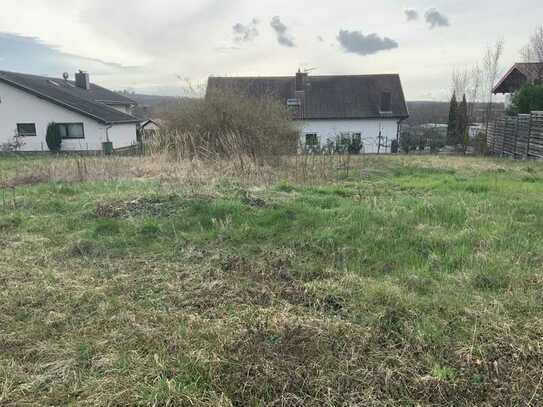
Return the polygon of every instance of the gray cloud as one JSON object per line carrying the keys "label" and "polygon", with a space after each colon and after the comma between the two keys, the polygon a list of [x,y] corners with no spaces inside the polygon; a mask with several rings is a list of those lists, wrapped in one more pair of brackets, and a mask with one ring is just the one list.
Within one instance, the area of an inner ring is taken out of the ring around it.
{"label": "gray cloud", "polygon": [[415,9],[409,8],[404,10],[405,15],[407,19],[407,21],[415,21],[419,19],[419,14],[417,10]]}
{"label": "gray cloud", "polygon": [[281,22],[280,17],[276,16],[272,18],[270,25],[276,33],[278,42],[281,45],[287,47],[295,47],[295,44],[291,36],[289,35],[287,26]]}
{"label": "gray cloud", "polygon": [[387,37],[382,38],[375,33],[366,35],[359,31],[355,31],[341,30],[337,38],[344,51],[349,53],[353,53],[364,56],[375,54],[381,51],[394,49],[399,47],[399,44],[395,41]]}
{"label": "gray cloud", "polygon": [[430,29],[433,29],[437,27],[446,27],[450,25],[450,23],[448,17],[441,13],[436,9],[434,9],[436,8],[428,10],[425,14],[425,18],[426,22],[430,25]]}
{"label": "gray cloud", "polygon": [[239,43],[250,42],[254,40],[259,34],[258,27],[259,21],[255,18],[248,24],[237,23],[233,26],[234,38],[235,42]]}

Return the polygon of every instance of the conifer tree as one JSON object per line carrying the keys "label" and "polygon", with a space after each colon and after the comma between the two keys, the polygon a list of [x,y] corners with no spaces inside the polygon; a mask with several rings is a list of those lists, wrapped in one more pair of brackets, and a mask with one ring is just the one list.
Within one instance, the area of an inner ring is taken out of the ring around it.
{"label": "conifer tree", "polygon": [[456,145],[456,134],[457,124],[456,126],[458,105],[456,97],[456,93],[453,93],[450,104],[448,123],[447,136],[447,145]]}
{"label": "conifer tree", "polygon": [[469,142],[468,137],[468,125],[469,127],[468,118],[468,106],[467,101],[465,93],[461,102],[457,109],[456,118],[455,145],[461,147],[462,151],[466,151]]}

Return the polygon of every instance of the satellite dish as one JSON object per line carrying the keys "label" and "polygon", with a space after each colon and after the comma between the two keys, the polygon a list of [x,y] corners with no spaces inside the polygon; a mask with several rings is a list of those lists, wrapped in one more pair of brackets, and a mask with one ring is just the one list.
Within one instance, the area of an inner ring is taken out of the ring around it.
{"label": "satellite dish", "polygon": [[64,72],[63,75],[64,80],[67,81],[69,78],[69,74],[68,72]]}

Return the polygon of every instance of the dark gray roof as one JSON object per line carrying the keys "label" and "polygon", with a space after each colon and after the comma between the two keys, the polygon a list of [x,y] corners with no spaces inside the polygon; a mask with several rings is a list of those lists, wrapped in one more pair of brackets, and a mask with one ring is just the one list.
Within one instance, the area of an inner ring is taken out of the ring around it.
{"label": "dark gray roof", "polygon": [[105,104],[116,105],[135,105],[135,102],[124,96],[101,87],[94,84],[90,84],[90,89],[86,90],[76,87],[74,82],[61,79],[3,71],[0,71],[0,81],[6,83],[43,99],[84,115],[106,124],[133,123],[140,122],[137,118],[108,106]]}
{"label": "dark gray roof", "polygon": [[539,62],[540,63],[516,63],[504,76],[493,89],[494,94],[503,93],[512,93],[518,90],[527,83],[534,84],[543,81],[543,63]]}
{"label": "dark gray roof", "polygon": [[[399,75],[395,74],[377,75],[323,76],[307,76],[306,81],[303,114],[303,119],[355,119],[386,118],[405,118],[409,116]],[[208,95],[221,90],[229,90],[243,93],[251,97],[273,96],[286,103],[288,99],[296,98],[296,77],[210,77],[208,81]],[[381,112],[381,100],[383,92],[388,92],[391,96],[391,112]]]}

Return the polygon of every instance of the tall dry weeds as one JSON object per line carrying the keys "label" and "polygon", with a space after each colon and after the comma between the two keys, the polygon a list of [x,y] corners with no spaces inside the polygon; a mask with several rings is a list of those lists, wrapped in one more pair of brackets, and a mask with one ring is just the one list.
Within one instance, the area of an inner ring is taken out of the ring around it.
{"label": "tall dry weeds", "polygon": [[171,107],[164,115],[168,127],[146,143],[147,154],[165,153],[175,160],[196,159],[207,161],[221,159],[234,160],[242,171],[249,161],[258,166],[273,160],[274,157],[296,153],[299,140],[299,131],[288,110],[281,102],[272,96],[257,98],[246,96],[232,90],[223,90],[209,93],[205,99],[198,99],[188,103],[180,103]]}

